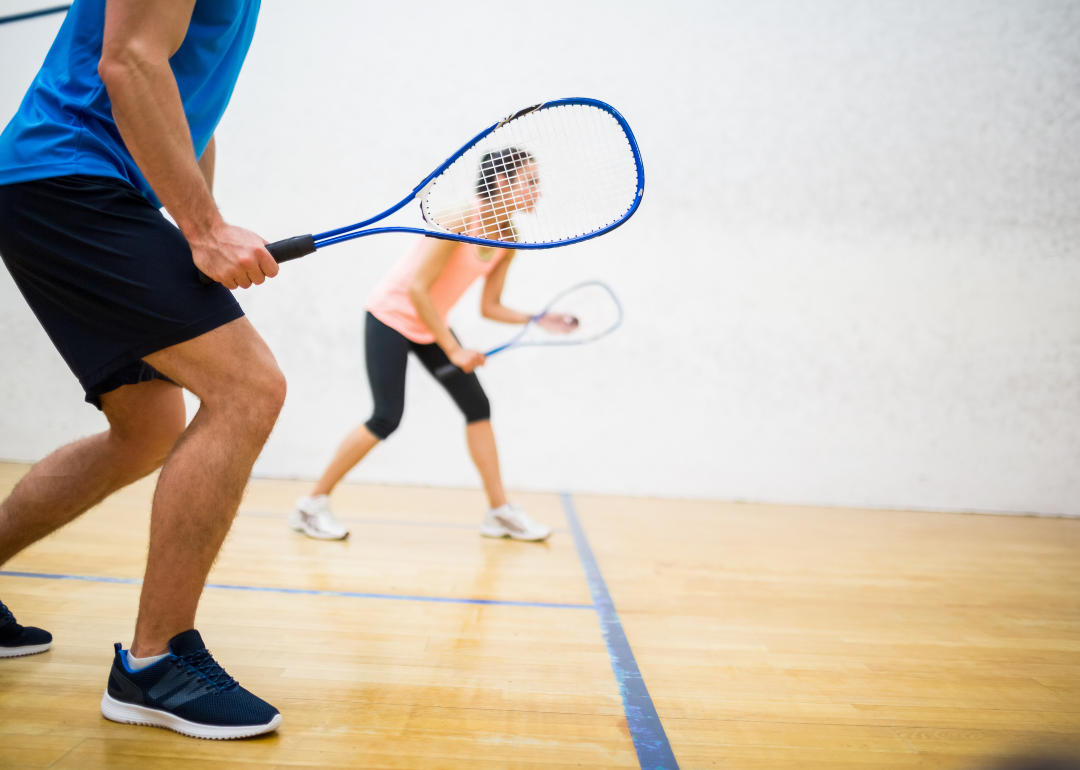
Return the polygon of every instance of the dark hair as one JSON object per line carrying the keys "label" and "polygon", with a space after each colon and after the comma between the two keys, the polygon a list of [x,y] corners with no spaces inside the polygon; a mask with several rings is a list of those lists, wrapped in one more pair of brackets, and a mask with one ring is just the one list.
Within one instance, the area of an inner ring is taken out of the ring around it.
{"label": "dark hair", "polygon": [[489,200],[498,189],[497,176],[502,175],[509,179],[514,179],[519,168],[533,161],[533,157],[526,150],[513,147],[503,149],[484,154],[480,162],[476,191],[479,196]]}

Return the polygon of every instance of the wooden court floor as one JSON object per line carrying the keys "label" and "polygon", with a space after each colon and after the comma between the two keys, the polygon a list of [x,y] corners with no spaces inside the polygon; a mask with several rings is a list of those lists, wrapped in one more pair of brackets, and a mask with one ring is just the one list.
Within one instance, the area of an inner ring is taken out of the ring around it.
{"label": "wooden court floor", "polygon": [[[482,497],[474,491],[349,485],[335,496],[337,512],[354,530],[347,543],[318,542],[287,532],[283,519],[304,484],[255,480],[209,582],[204,598],[197,624],[218,660],[246,686],[281,708],[285,723],[271,736],[236,742],[201,742],[158,729],[110,724],[98,712],[114,640],[129,644],[138,596],[138,580],[146,548],[151,481],[131,487],[3,567],[38,577],[0,576],[0,596],[23,622],[52,630],[55,647],[43,655],[0,660],[0,767],[9,768],[524,768],[633,768],[639,766],[619,690],[559,496],[516,494],[531,513],[557,529],[548,545],[483,540],[474,532]],[[678,763],[681,768],[985,768],[1009,754],[1031,750],[1077,751],[1080,737],[1080,520],[854,510],[574,496],[576,508]],[[0,495],[5,495],[27,466],[0,463]],[[494,599],[508,604],[447,603],[438,598]],[[310,594],[243,590],[239,587],[309,590]],[[82,576],[95,580],[49,580],[48,575]]]}

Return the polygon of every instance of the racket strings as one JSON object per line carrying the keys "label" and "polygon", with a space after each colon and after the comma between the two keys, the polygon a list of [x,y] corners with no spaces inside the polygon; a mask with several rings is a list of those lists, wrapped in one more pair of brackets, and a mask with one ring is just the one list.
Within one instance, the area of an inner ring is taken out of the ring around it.
{"label": "racket strings", "polygon": [[[570,238],[600,229],[618,220],[633,205],[637,184],[637,169],[629,143],[620,125],[605,111],[586,105],[572,105],[552,110],[557,123],[554,135],[557,158],[574,158],[577,179],[556,179],[551,187],[561,187],[552,198],[551,215],[544,224],[556,223],[561,219]],[[565,168],[554,169],[560,177]]]}
{"label": "racket strings", "polygon": [[619,221],[633,206],[637,195],[639,170],[630,142],[618,121],[609,113],[594,106],[573,104],[534,111],[502,125],[467,151],[434,181],[423,200],[425,219],[437,228],[494,241],[530,243],[551,243],[595,233]]}

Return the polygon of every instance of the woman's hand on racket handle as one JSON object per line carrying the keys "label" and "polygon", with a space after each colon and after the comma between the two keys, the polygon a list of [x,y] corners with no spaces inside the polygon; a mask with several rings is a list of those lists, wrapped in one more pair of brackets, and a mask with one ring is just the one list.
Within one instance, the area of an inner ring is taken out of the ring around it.
{"label": "woman's hand on racket handle", "polygon": [[458,348],[447,355],[453,364],[466,373],[470,373],[476,368],[483,365],[486,360],[485,355],[480,351]]}
{"label": "woman's hand on racket handle", "polygon": [[205,235],[189,239],[195,265],[206,275],[230,289],[245,288],[263,283],[266,278],[277,276],[279,265],[265,248],[266,241],[251,231],[222,222]]}
{"label": "woman's hand on racket handle", "polygon": [[571,332],[576,329],[579,324],[578,319],[571,314],[555,313],[544,313],[537,321],[538,325],[548,331],[554,333],[566,334]]}

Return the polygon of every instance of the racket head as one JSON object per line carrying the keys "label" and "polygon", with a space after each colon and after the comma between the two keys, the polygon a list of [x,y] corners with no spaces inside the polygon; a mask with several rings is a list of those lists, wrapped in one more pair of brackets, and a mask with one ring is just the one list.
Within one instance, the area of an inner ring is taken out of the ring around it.
{"label": "racket head", "polygon": [[575,98],[552,101],[521,110],[485,130],[443,164],[417,188],[422,214],[432,235],[509,248],[550,248],[593,238],[620,226],[636,212],[644,191],[644,171],[637,143],[627,122],[613,107],[595,99]]}
{"label": "racket head", "polygon": [[[548,346],[581,345],[596,341],[612,333],[621,325],[624,316],[622,305],[614,291],[604,282],[593,280],[574,285],[555,296],[542,311],[530,321],[524,333],[514,342],[512,346]],[[566,320],[552,329],[542,321],[545,315]]]}

